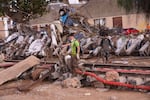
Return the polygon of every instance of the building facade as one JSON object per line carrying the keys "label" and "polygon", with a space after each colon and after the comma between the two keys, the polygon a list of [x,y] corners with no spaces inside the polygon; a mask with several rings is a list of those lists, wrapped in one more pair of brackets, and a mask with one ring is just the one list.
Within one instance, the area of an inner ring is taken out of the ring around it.
{"label": "building facade", "polygon": [[103,25],[109,28],[117,28],[115,27],[119,28],[117,27],[122,28],[135,28],[141,31],[145,30],[146,29],[148,24],[149,24],[149,20],[146,19],[144,14],[129,14],[127,15],[120,15],[105,17],[96,18],[90,19],[92,24],[95,25]]}
{"label": "building facade", "polygon": [[133,12],[127,13],[125,10],[118,6],[117,1],[118,0],[90,0],[87,4],[80,8],[79,11],[81,13],[85,16],[88,17],[89,23],[92,25],[103,25],[109,28],[114,28],[118,27],[125,28],[135,28],[141,31],[145,29],[150,22],[150,20],[146,18],[144,14],[138,13],[140,14],[136,14],[133,10]]}

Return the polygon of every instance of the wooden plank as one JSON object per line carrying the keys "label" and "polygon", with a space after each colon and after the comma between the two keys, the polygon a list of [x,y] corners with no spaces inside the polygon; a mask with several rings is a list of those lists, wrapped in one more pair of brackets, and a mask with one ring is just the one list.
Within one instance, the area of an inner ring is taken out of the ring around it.
{"label": "wooden plank", "polygon": [[1,63],[0,64],[0,68],[5,68],[15,65],[17,63],[11,62],[3,62]]}
{"label": "wooden plank", "polygon": [[21,75],[21,74],[35,65],[39,64],[40,62],[41,61],[37,58],[33,56],[31,56],[26,59],[18,63],[11,67],[4,70],[0,72],[0,85],[1,85],[6,82],[10,80],[14,79]]}
{"label": "wooden plank", "polygon": [[[49,64],[56,64],[58,62],[57,58],[56,60],[50,61],[40,61],[40,63]],[[21,61],[23,60],[5,60],[5,62],[16,63]],[[1,65],[1,64],[0,63],[0,65]]]}
{"label": "wooden plank", "polygon": [[150,69],[150,65],[145,66],[147,65],[135,65],[121,64],[117,64],[107,63],[109,64],[96,63],[90,62],[92,63],[88,62],[88,63],[84,63],[83,66],[89,66],[90,67],[91,66],[92,68],[93,65],[99,67],[97,66],[101,67],[99,66],[112,67],[120,67],[124,68],[122,67],[129,68],[144,68],[142,69],[146,68],[144,69]]}

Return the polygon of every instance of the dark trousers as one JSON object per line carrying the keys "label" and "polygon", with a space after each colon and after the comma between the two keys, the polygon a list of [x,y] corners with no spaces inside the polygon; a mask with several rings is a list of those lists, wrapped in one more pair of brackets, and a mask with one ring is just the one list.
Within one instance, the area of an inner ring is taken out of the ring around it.
{"label": "dark trousers", "polygon": [[78,61],[76,55],[71,55],[71,73],[73,73],[73,75],[76,75],[75,69],[78,68]]}
{"label": "dark trousers", "polygon": [[106,50],[102,49],[101,51],[101,55],[104,63],[107,63],[109,59],[109,54],[110,56],[109,50]]}

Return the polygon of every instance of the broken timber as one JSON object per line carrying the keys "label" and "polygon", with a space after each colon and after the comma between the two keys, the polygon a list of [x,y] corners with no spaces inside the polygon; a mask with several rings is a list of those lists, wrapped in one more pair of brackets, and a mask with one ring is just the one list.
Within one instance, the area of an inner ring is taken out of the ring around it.
{"label": "broken timber", "polygon": [[17,88],[19,91],[29,91],[30,89],[31,88],[35,85],[40,83],[41,82],[50,75],[50,72],[47,73],[37,80],[33,82],[30,84],[24,85],[26,86],[21,86]]}
{"label": "broken timber", "polygon": [[33,56],[31,56],[26,59],[18,63],[11,67],[4,70],[0,72],[0,85],[1,85],[6,82],[13,79],[17,78],[19,76],[24,72],[34,66],[40,63],[40,60],[37,58]]}
{"label": "broken timber", "polygon": [[117,67],[127,69],[137,69],[135,68],[140,69],[150,70],[150,66],[149,65],[145,66],[147,65],[132,65],[118,64],[113,64],[109,63],[107,64],[93,63],[95,64],[91,63],[87,62],[89,63],[84,63],[83,66],[88,67],[103,67],[108,68],[112,67],[117,68]]}
{"label": "broken timber", "polygon": [[0,64],[0,68],[6,68],[12,66],[16,64],[15,62],[3,62],[1,63]]}

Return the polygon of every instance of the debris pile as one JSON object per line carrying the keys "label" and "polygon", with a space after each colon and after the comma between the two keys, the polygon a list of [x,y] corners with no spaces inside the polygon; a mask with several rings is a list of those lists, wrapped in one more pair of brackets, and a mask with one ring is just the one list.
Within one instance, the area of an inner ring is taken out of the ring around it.
{"label": "debris pile", "polygon": [[[44,31],[36,32],[20,26],[18,26],[18,31],[13,32],[4,42],[0,44],[1,45],[0,49],[1,49],[0,61],[15,60],[24,60],[14,65],[14,63],[9,64],[5,63],[0,65],[0,68],[9,67],[0,71],[0,86],[6,82],[11,81],[15,79],[31,79],[35,81],[31,84],[27,84],[27,86],[19,87],[18,90],[22,91],[30,89],[33,85],[38,83],[44,80],[48,80],[50,82],[57,82],[55,81],[61,82],[62,87],[69,87],[78,88],[82,86],[106,87],[108,86],[113,87],[115,86],[119,88],[125,87],[126,88],[141,89],[146,90],[150,90],[150,86],[146,84],[150,82],[148,75],[150,75],[150,70],[144,69],[140,70],[140,69],[131,70],[127,69],[128,70],[122,69],[110,68],[105,68],[104,65],[101,69],[94,66],[95,65],[88,67],[83,64],[85,63],[79,63],[75,69],[77,75],[75,76],[70,72],[71,64],[71,58],[70,54],[71,48],[69,47],[63,47],[62,45],[69,42],[68,35],[73,33],[75,38],[79,41],[80,45],[80,50],[81,50],[80,54],[81,58],[85,58],[84,56],[88,54],[87,58],[91,58],[96,56],[104,58],[106,64],[109,56],[109,51],[113,55],[119,56],[124,55],[129,55],[150,56],[150,34],[125,35],[113,35],[109,33],[109,29],[103,28],[98,29],[89,25],[85,17],[80,15],[76,14],[69,16],[63,9],[59,11],[61,18],[60,16],[61,21],[54,21],[51,25],[46,27]],[[48,62],[48,59],[59,58],[55,63]],[[142,76],[134,78],[137,74]],[[40,61],[40,59],[44,59],[44,62]],[[110,46],[106,45],[110,43]],[[96,82],[99,81],[99,84]]]}

